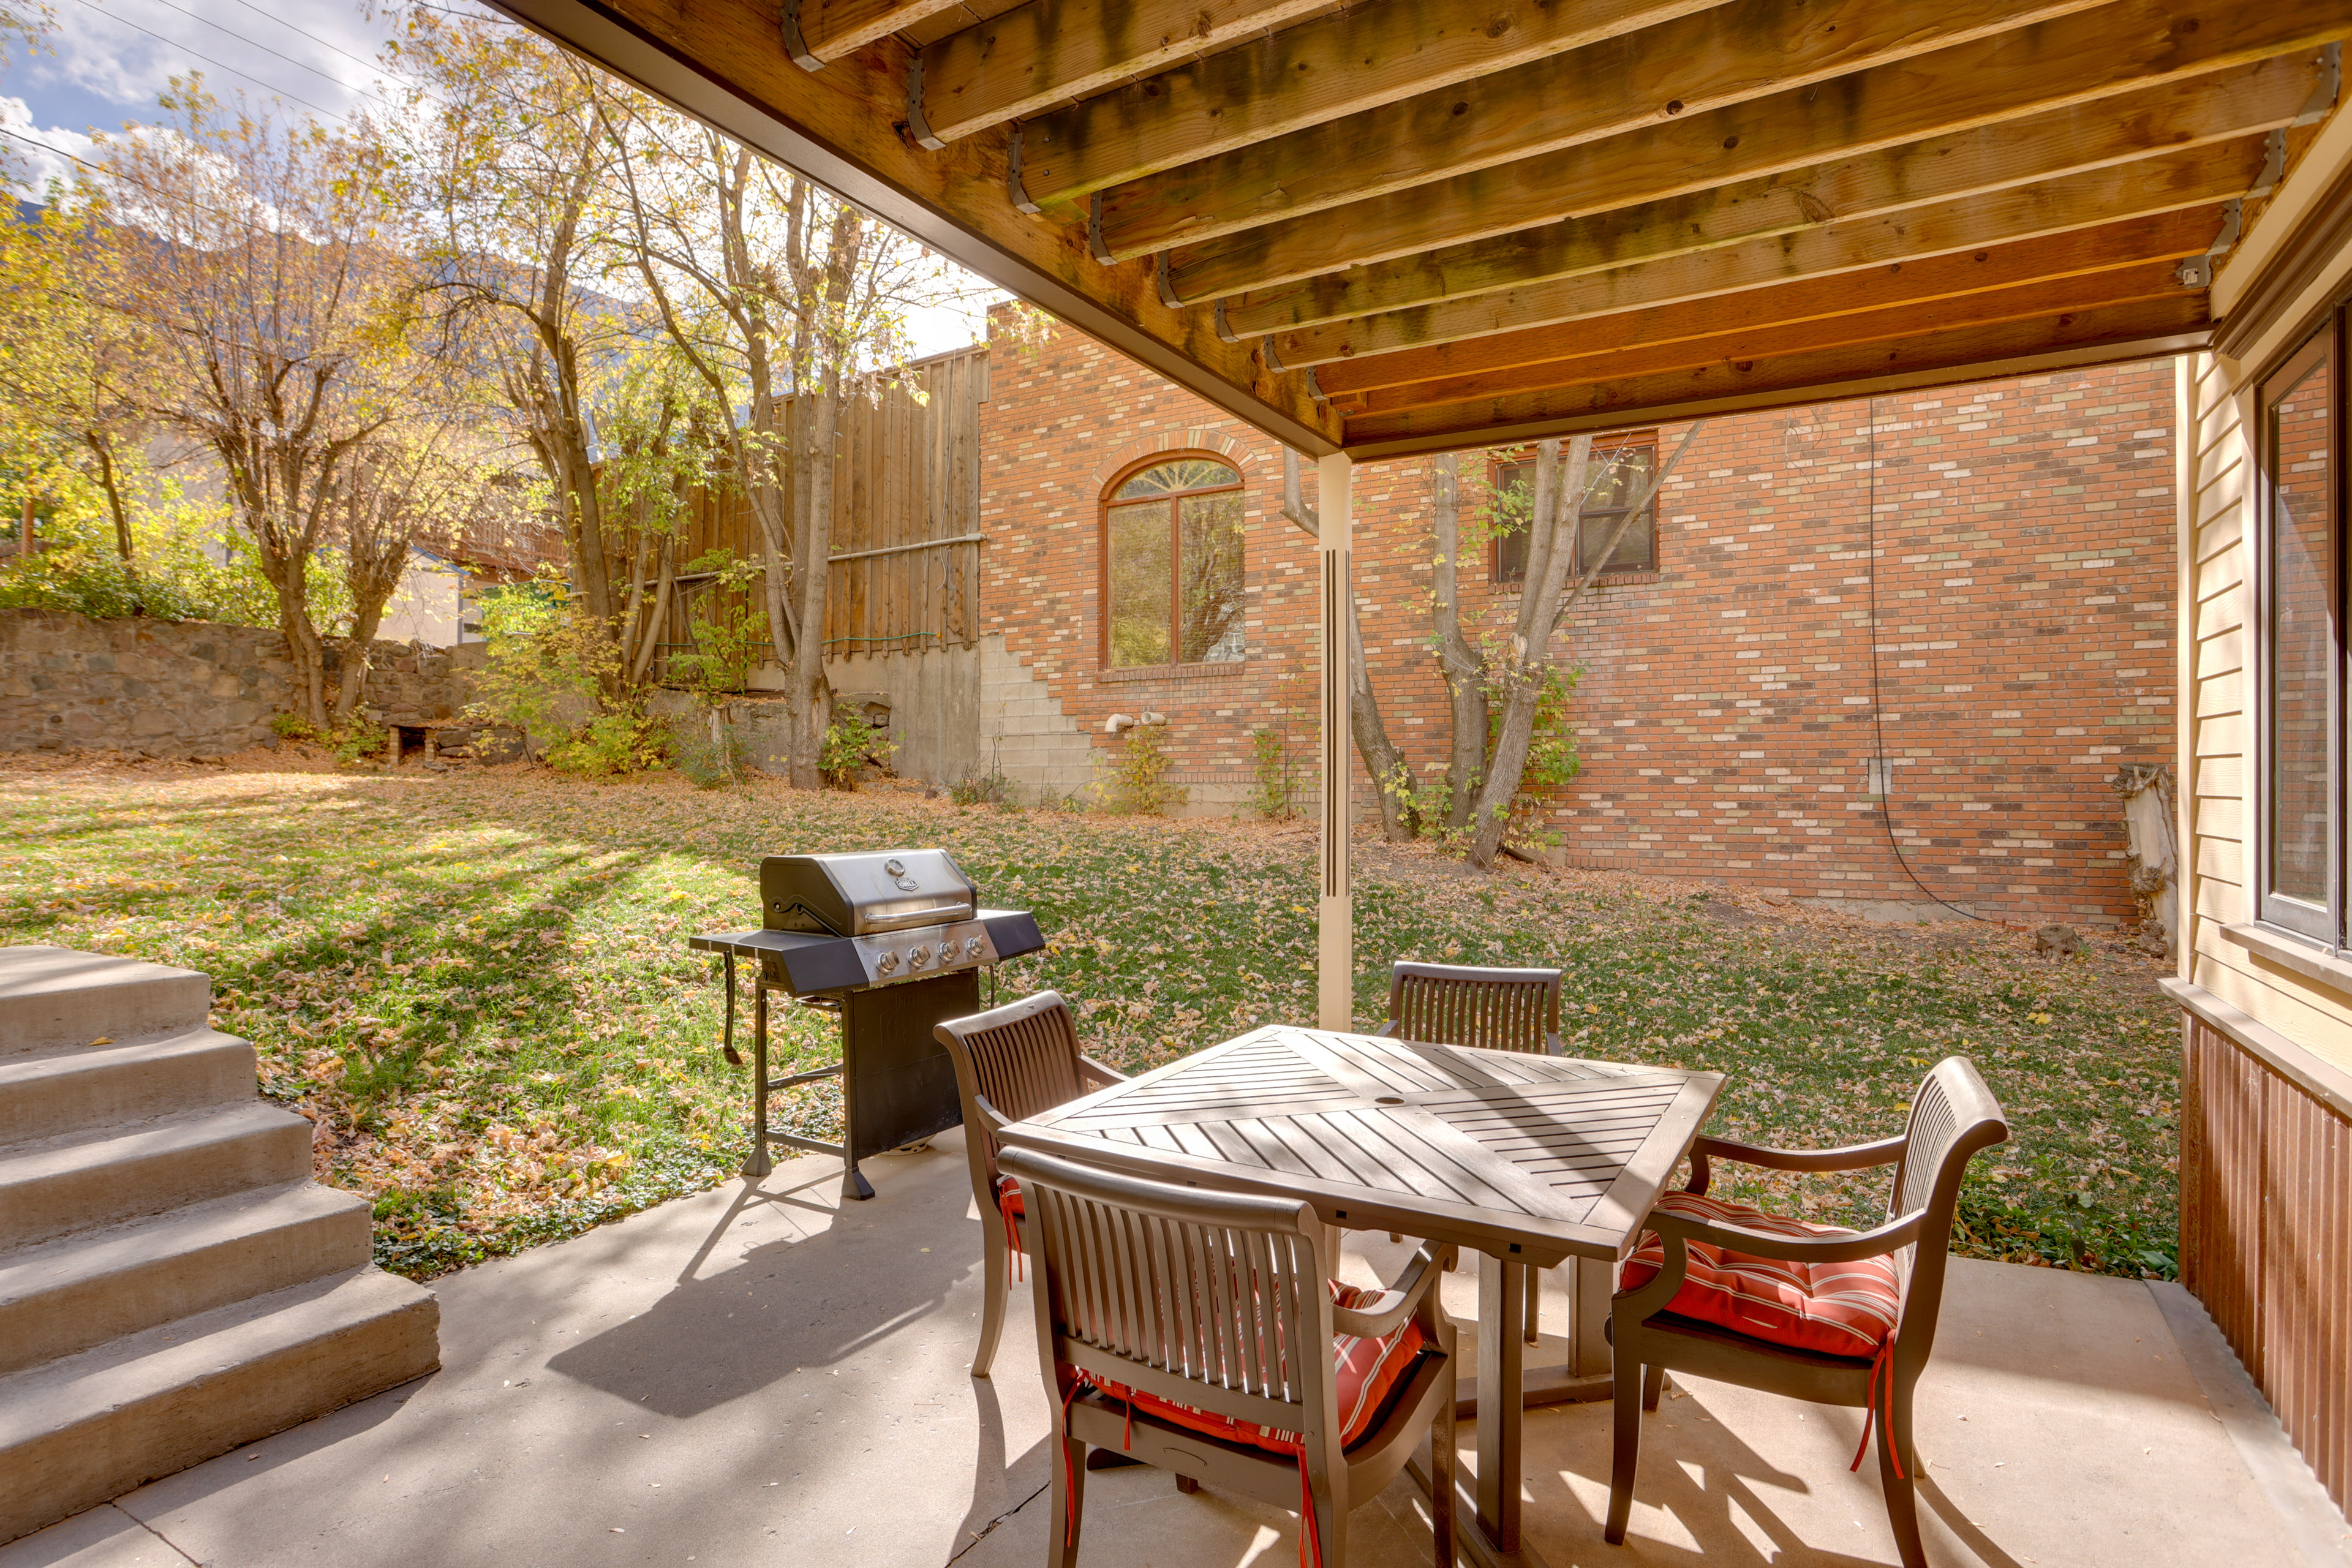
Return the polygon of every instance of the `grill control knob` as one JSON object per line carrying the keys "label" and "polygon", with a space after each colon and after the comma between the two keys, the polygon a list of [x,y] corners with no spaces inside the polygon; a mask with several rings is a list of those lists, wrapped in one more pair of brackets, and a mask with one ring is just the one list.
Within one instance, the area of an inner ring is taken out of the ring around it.
{"label": "grill control knob", "polygon": [[967,958],[977,960],[982,956],[985,947],[984,938],[974,936],[966,939],[964,945],[964,952]]}
{"label": "grill control knob", "polygon": [[925,945],[918,945],[909,949],[908,954],[908,963],[909,969],[920,969],[926,967],[930,956],[930,950]]}
{"label": "grill control knob", "polygon": [[892,973],[898,968],[899,961],[898,954],[893,951],[885,951],[878,956],[875,966],[879,973],[886,974]]}

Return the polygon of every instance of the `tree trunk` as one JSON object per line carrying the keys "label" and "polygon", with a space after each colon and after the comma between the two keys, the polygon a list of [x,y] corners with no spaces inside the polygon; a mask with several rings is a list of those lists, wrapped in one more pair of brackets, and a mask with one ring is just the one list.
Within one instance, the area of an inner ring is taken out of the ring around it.
{"label": "tree trunk", "polygon": [[1549,667],[1549,642],[1558,621],[1568,571],[1574,557],[1571,531],[1580,521],[1592,437],[1582,434],[1571,439],[1563,470],[1557,439],[1539,443],[1528,571],[1516,627],[1487,675],[1501,695],[1503,709],[1486,778],[1479,792],[1471,826],[1470,858],[1482,868],[1490,868],[1499,849],[1520,783]]}
{"label": "tree trunk", "polygon": [[794,640],[786,684],[787,761],[789,783],[798,788],[821,788],[820,762],[825,731],[831,721],[831,693],[824,668],[823,637],[829,570],[835,451],[843,398],[838,370],[828,369],[824,388],[812,395],[807,440],[802,455],[808,469],[803,490],[808,504],[796,521],[793,574],[793,617],[800,634]]}
{"label": "tree trunk", "polygon": [[133,546],[125,502],[121,491],[120,480],[110,448],[110,440],[102,433],[92,431],[85,434],[85,439],[97,458],[100,481],[108,501],[115,531],[119,556],[126,564],[133,559]]}
{"label": "tree trunk", "polygon": [[1458,832],[1468,823],[1486,770],[1489,721],[1483,661],[1468,645],[1462,629],[1459,598],[1460,526],[1458,463],[1450,452],[1435,458],[1433,516],[1435,541],[1433,582],[1433,611],[1441,670],[1449,696],[1451,739],[1447,769],[1446,826]]}
{"label": "tree trunk", "polygon": [[1690,447],[1704,422],[1693,424],[1669,458],[1658,466],[1572,587],[1562,591],[1576,558],[1590,458],[1591,437],[1574,437],[1564,474],[1551,483],[1559,444],[1549,441],[1539,446],[1534,512],[1530,521],[1529,561],[1517,624],[1496,682],[1506,693],[1504,715],[1496,734],[1488,777],[1479,795],[1470,858],[1482,868],[1490,867],[1502,844],[1511,805],[1518,792],[1549,665],[1550,644],[1570,605],[1592,585],[1632,522],[1652,505],[1664,483]]}

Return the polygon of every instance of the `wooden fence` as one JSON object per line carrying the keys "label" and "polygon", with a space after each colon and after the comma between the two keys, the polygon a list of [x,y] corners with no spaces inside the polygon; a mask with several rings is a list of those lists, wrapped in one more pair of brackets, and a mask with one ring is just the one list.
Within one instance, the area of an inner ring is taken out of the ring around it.
{"label": "wooden fence", "polygon": [[[967,646],[979,636],[979,405],[987,396],[987,350],[978,347],[917,363],[899,374],[872,378],[847,400],[835,458],[831,572],[824,639],[832,654],[876,653]],[[679,567],[718,547],[753,563],[764,558],[760,531],[748,500],[739,494],[698,489],[689,497],[685,528],[672,550]],[[665,618],[656,679],[669,653],[693,647],[692,622],[710,614],[713,588],[707,576],[680,578]],[[805,416],[796,408],[786,416],[792,452],[804,450]]]}

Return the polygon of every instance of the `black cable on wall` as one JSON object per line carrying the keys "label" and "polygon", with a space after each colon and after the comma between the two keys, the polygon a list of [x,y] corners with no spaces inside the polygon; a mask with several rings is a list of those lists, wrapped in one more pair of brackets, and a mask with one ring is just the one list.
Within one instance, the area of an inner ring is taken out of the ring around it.
{"label": "black cable on wall", "polygon": [[1869,474],[1866,495],[1868,567],[1868,595],[1871,699],[1876,756],[1881,775],[1880,816],[1890,851],[1912,884],[1937,904],[1968,919],[1992,924],[1985,917],[1951,902],[1925,883],[1902,851],[1892,818],[1894,773],[1885,742],[1878,643],[1879,621],[1876,578],[1878,563],[1875,496],[1878,468],[1875,396],[1867,401]]}

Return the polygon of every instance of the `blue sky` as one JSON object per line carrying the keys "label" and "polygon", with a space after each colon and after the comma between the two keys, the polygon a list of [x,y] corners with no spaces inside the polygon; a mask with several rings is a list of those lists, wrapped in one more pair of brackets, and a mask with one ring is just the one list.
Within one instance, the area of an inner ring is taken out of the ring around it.
{"label": "blue sky", "polygon": [[[51,0],[57,19],[45,53],[16,50],[0,74],[0,125],[36,190],[51,175],[69,173],[69,157],[88,155],[92,130],[110,132],[159,117],[155,103],[173,76],[201,70],[216,95],[278,99],[291,113],[337,117],[364,100],[380,81],[372,63],[394,26],[383,8],[352,0]],[[961,346],[984,331],[974,314],[939,310],[916,322],[919,353],[932,353]]]}

